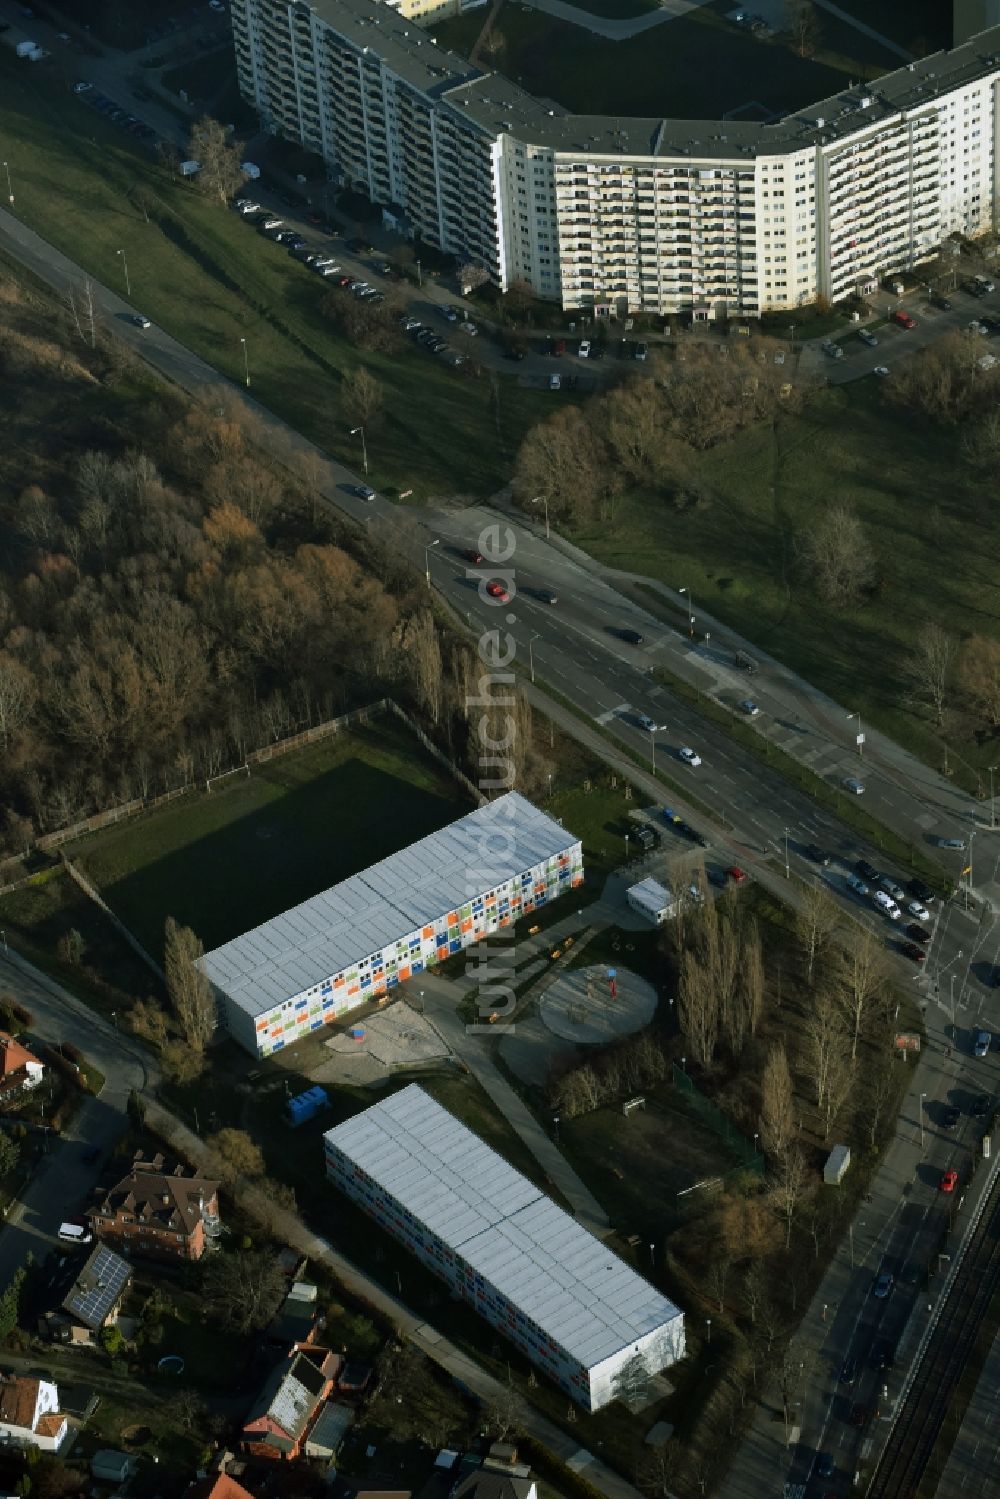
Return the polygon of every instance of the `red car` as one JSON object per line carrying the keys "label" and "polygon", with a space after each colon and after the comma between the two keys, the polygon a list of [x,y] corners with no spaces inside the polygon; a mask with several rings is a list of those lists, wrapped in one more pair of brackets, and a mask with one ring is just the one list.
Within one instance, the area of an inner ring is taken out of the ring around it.
{"label": "red car", "polygon": [[485,560],[481,552],[474,548],[465,551],[465,557],[472,564],[477,566],[483,564]]}
{"label": "red car", "polygon": [[346,275],[338,278],[336,284],[340,287],[344,288],[349,286],[354,278],[350,276]]}
{"label": "red car", "polygon": [[945,1193],[953,1193],[958,1183],[959,1176],[957,1170],[951,1169],[943,1174],[940,1184],[940,1190]]}
{"label": "red car", "polygon": [[917,325],[917,321],[908,313],[901,309],[893,313],[892,320],[899,326],[908,331],[914,329]]}
{"label": "red car", "polygon": [[738,866],[733,865],[726,869],[725,873],[729,881],[735,884],[740,884],[746,881],[748,877],[744,871]]}
{"label": "red car", "polygon": [[912,961],[918,964],[925,962],[926,958],[926,954],[924,950],[914,942],[907,942],[902,945],[901,952]]}
{"label": "red car", "polygon": [[486,590],[490,597],[494,598],[504,603],[509,601],[510,595],[504,585],[497,581],[492,581],[487,586]]}
{"label": "red car", "polygon": [[311,212],[308,216],[308,221],[314,225],[319,225],[323,224],[324,220],[322,215],[316,212]]}

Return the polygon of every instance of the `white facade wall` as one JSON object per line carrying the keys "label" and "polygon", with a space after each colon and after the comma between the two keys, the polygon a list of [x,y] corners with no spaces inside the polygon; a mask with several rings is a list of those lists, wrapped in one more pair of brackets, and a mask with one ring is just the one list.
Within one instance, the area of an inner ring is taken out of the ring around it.
{"label": "white facade wall", "polygon": [[583,882],[582,844],[574,841],[559,854],[475,896],[452,911],[442,911],[436,919],[404,934],[375,953],[359,954],[359,959],[254,1018],[222,992],[221,997],[226,1027],[233,1039],[260,1058],[270,1055],[357,1007],[385,997],[398,985],[486,937],[505,928]]}
{"label": "white facade wall", "polygon": [[[388,7],[352,0],[232,0],[240,88],[272,128],[323,154],[331,171],[373,199],[405,209],[415,234],[442,249],[484,265],[501,291],[517,280],[568,309],[669,314],[707,304],[716,315],[751,315],[849,296],[860,283],[921,264],[952,231],[974,236],[993,226],[1000,189],[998,98],[1000,27],[960,55],[944,53],[822,105],[832,116],[798,114],[772,127],[663,122],[649,135],[613,128],[627,122],[578,119],[540,106],[497,75],[481,76],[413,28],[391,30]],[[699,133],[688,145],[670,143],[691,128]],[[650,149],[633,153],[635,138]]]}

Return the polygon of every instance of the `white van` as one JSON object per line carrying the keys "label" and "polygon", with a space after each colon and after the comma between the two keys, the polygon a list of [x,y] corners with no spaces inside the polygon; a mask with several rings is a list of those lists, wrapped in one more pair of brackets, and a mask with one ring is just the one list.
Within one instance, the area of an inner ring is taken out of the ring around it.
{"label": "white van", "polygon": [[901,918],[901,912],[899,907],[889,894],[881,890],[875,890],[873,899],[877,908],[891,920],[896,921]]}
{"label": "white van", "polygon": [[59,1241],[73,1244],[86,1245],[92,1242],[92,1234],[87,1226],[79,1223],[66,1221],[60,1225],[57,1235]]}

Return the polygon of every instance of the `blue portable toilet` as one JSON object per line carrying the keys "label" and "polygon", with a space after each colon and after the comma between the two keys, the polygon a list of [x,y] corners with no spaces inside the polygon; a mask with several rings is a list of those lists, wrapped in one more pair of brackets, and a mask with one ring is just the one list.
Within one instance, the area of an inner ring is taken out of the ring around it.
{"label": "blue portable toilet", "polygon": [[297,1127],[329,1107],[329,1099],[323,1087],[316,1086],[298,1095],[289,1099],[286,1106],[286,1120],[293,1128]]}

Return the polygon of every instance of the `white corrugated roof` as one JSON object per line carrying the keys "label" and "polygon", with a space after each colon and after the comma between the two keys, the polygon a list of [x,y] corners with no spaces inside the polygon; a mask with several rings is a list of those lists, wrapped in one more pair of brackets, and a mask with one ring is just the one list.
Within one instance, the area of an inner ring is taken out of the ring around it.
{"label": "white corrugated roof", "polygon": [[203,956],[199,964],[215,985],[254,1018],[417,930],[517,874],[541,864],[579,840],[517,792],[511,792]]}
{"label": "white corrugated roof", "polygon": [[644,899],[650,903],[654,903],[664,907],[668,906],[672,903],[673,897],[669,889],[651,876],[628,888],[627,895],[635,895]]}
{"label": "white corrugated roof", "polygon": [[681,1311],[421,1089],[413,1084],[326,1133],[326,1139],[372,1178],[417,1220],[453,1249],[573,1358],[590,1369],[659,1327],[681,1316]]}

